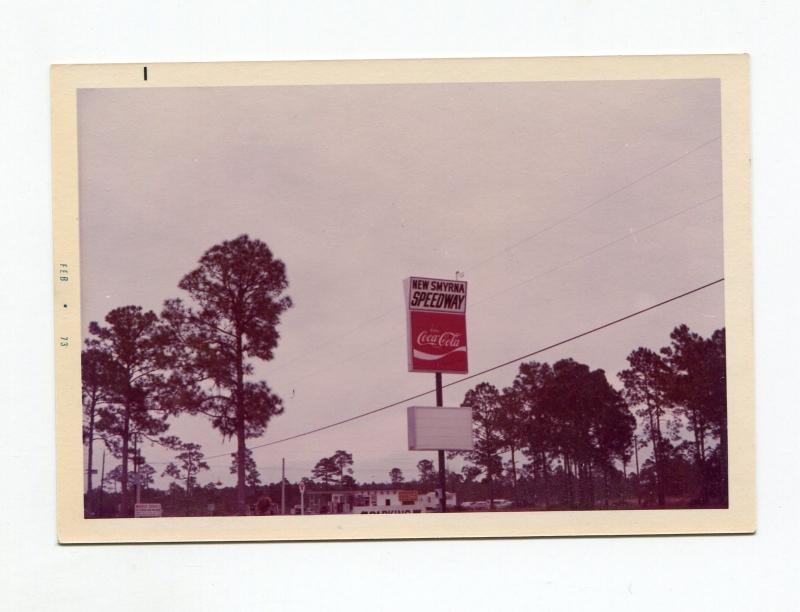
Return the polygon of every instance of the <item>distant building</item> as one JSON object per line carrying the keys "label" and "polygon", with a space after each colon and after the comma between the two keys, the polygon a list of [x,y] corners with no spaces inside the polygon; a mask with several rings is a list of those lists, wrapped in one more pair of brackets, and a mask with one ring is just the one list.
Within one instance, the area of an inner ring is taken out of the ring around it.
{"label": "distant building", "polygon": [[[420,494],[420,503],[437,511],[440,509],[441,499],[440,489],[436,489],[433,493]],[[457,498],[455,492],[446,492],[446,508],[455,508],[457,505]]]}
{"label": "distant building", "polygon": [[[440,507],[440,499],[439,490],[429,493],[423,493],[410,489],[353,489],[351,490],[307,491],[305,495],[307,501],[306,508],[309,513],[318,514],[405,513],[436,512]],[[446,496],[447,500],[447,506],[454,508],[456,504],[456,493],[448,492]]]}

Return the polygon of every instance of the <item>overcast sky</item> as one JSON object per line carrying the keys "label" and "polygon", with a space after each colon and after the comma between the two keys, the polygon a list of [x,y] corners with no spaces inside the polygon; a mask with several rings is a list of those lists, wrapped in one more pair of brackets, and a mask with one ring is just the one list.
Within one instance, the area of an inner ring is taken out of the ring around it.
{"label": "overcast sky", "polygon": [[[285,413],[271,422],[264,437],[248,441],[251,446],[331,423],[432,388],[434,375],[407,373],[402,279],[411,275],[451,278],[460,270],[469,284],[467,316],[470,372],[483,370],[723,276],[719,82],[714,80],[130,89],[81,90],[79,94],[79,137],[82,313],[84,330],[114,307],[135,304],[160,312],[164,299],[184,296],[176,285],[210,246],[245,233],[264,241],[286,264],[294,307],[283,316],[276,359],[255,369],[285,401]],[[292,482],[308,474],[318,459],[342,448],[353,453],[357,481],[385,481],[394,466],[413,479],[418,461],[436,454],[408,451],[404,405],[339,427],[253,452],[264,482],[279,481],[282,456]],[[633,348],[664,346],[674,325],[685,323],[704,336],[724,325],[722,283],[679,301],[537,357],[541,362],[570,357],[604,370],[613,385]],[[174,420],[171,432],[202,445],[207,456],[234,451],[203,416]],[[233,484],[228,456],[209,460],[212,469],[199,478]],[[516,364],[480,378],[501,387],[513,382]],[[160,473],[172,452],[146,447],[143,454]],[[445,390],[445,404],[458,405],[474,380]],[[415,404],[434,404],[433,395]]]}

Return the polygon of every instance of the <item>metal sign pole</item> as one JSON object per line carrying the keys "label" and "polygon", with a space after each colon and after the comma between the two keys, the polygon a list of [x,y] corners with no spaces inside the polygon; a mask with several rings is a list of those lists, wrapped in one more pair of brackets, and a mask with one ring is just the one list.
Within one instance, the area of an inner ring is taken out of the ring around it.
{"label": "metal sign pole", "polygon": [[302,480],[301,480],[298,485],[300,496],[301,515],[304,515],[304,494],[306,486],[304,481]]}
{"label": "metal sign pole", "polygon": [[[438,453],[439,482],[441,494],[441,512],[446,512],[446,485],[445,462],[445,457],[444,450],[440,449]],[[436,390],[436,403],[437,407],[443,407],[442,372],[435,372]]]}

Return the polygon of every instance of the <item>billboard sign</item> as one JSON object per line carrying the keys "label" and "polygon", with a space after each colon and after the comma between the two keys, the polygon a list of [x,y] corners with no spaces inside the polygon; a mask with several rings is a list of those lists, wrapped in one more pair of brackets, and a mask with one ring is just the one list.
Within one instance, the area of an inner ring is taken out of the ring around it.
{"label": "billboard sign", "polygon": [[468,407],[445,407],[437,406],[433,407],[411,406],[407,408],[408,426],[408,450],[473,450],[472,425],[472,409]]}
{"label": "billboard sign", "polygon": [[408,344],[408,367],[410,372],[438,372],[463,374],[468,372],[466,320],[466,307],[467,285],[466,281],[456,281],[418,277],[410,277],[404,281],[406,299]]}

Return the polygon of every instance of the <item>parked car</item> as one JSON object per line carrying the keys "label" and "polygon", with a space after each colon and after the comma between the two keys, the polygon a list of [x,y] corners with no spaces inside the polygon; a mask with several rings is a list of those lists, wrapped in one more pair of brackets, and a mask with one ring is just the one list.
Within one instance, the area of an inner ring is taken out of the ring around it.
{"label": "parked car", "polygon": [[[488,500],[480,500],[474,501],[463,502],[461,505],[464,510],[473,511],[487,511],[491,509],[491,502]],[[513,507],[513,502],[505,499],[494,499],[494,509],[499,510],[505,510]]]}

